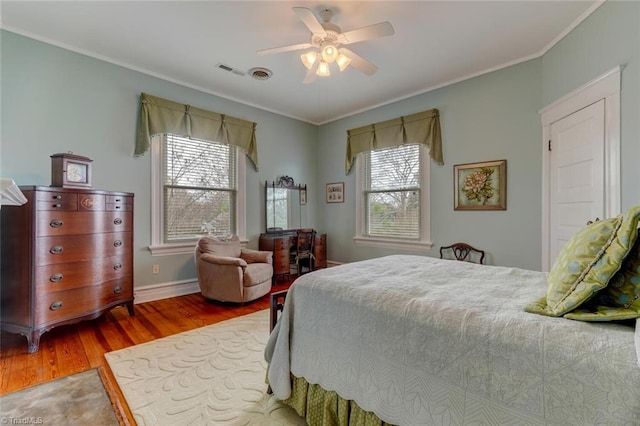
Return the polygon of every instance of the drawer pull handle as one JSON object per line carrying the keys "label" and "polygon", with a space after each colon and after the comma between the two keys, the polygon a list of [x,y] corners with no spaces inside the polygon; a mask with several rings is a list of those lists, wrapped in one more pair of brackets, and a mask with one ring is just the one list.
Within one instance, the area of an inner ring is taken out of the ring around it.
{"label": "drawer pull handle", "polygon": [[117,205],[115,206],[114,206],[116,210],[122,209],[121,208],[121,206]]}
{"label": "drawer pull handle", "polygon": [[113,267],[114,269],[115,270],[120,270],[122,268],[122,264],[120,263],[116,263],[116,265],[115,263]]}
{"label": "drawer pull handle", "polygon": [[60,195],[57,195],[53,196],[53,199],[62,199],[62,196]]}
{"label": "drawer pull handle", "polygon": [[115,201],[117,203],[122,202],[122,199],[116,198]]}
{"label": "drawer pull handle", "polygon": [[63,302],[61,301],[56,301],[50,305],[50,310],[57,310],[63,307]]}
{"label": "drawer pull handle", "polygon": [[120,218],[115,218],[113,222],[115,225],[119,225],[122,224],[123,220]]}
{"label": "drawer pull handle", "polygon": [[52,275],[51,274],[50,281],[55,283],[61,281],[63,278],[63,274],[61,273],[57,273]]}
{"label": "drawer pull handle", "polygon": [[116,294],[120,294],[122,291],[122,287],[120,286],[118,286],[114,288],[113,293]]}
{"label": "drawer pull handle", "polygon": [[119,247],[123,245],[121,244],[123,244],[121,240],[115,240],[113,245],[116,247]]}
{"label": "drawer pull handle", "polygon": [[59,219],[54,219],[50,222],[50,226],[54,228],[57,228],[62,227],[64,223],[63,220]]}
{"label": "drawer pull handle", "polygon": [[59,254],[63,252],[63,246],[54,246],[50,249],[50,253],[55,254]]}
{"label": "drawer pull handle", "polygon": [[61,208],[61,204],[53,204],[53,206],[51,207],[56,208]]}

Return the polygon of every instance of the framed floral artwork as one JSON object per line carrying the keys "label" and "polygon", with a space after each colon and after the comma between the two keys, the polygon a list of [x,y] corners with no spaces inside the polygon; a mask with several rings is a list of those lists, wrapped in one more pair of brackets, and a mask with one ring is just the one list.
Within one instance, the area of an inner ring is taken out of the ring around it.
{"label": "framed floral artwork", "polygon": [[454,210],[506,210],[506,199],[507,195],[506,188],[506,160],[492,161],[454,165]]}

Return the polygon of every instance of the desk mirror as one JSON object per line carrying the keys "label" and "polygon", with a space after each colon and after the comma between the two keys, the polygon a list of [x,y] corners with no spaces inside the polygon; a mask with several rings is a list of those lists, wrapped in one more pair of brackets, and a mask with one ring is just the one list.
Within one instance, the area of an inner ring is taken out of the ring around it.
{"label": "desk mirror", "polygon": [[281,231],[301,228],[306,218],[306,213],[303,208],[306,203],[306,185],[296,185],[292,177],[284,176],[270,183],[265,180],[265,227],[267,233],[276,233]]}

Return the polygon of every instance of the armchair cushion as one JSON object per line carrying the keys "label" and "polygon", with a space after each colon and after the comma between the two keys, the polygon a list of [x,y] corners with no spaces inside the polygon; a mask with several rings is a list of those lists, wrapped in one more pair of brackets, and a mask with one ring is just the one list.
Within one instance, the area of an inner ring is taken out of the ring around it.
{"label": "armchair cushion", "polygon": [[239,237],[235,235],[229,238],[203,237],[199,240],[198,245],[202,253],[210,253],[218,256],[240,258],[241,248]]}
{"label": "armchair cushion", "polygon": [[202,253],[200,257],[203,261],[214,264],[223,265],[229,265],[233,266],[246,267],[247,263],[244,259],[240,258],[229,257],[223,256],[219,256],[208,253]]}
{"label": "armchair cushion", "polygon": [[267,263],[272,264],[272,259],[273,253],[270,251],[261,251],[243,248],[241,251],[240,257],[245,260],[247,264],[256,263]]}
{"label": "armchair cushion", "polygon": [[247,265],[246,269],[244,270],[243,281],[243,287],[251,287],[265,282],[265,281],[270,283],[273,273],[273,269],[271,265],[267,263],[252,263]]}

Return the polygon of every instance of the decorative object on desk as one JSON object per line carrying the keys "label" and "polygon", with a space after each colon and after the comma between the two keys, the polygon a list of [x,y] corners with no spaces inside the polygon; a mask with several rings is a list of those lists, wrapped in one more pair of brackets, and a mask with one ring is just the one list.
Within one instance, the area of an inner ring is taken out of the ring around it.
{"label": "decorative object on desk", "polygon": [[454,165],[454,210],[506,210],[506,160],[498,160],[494,161]]}
{"label": "decorative object on desk", "polygon": [[299,197],[300,205],[306,205],[307,203],[307,190],[306,183],[304,186],[300,185],[300,192]]}
{"label": "decorative object on desk", "polygon": [[326,203],[340,203],[344,202],[344,182],[337,183],[332,183],[326,184]]}
{"label": "decorative object on desk", "polygon": [[281,187],[291,189],[289,188],[294,188],[295,184],[293,178],[288,176],[281,176],[278,181],[278,186]]}
{"label": "decorative object on desk", "polygon": [[66,153],[59,153],[51,155],[52,162],[51,167],[51,187],[77,188],[92,188],[92,183],[91,162],[94,161],[87,157],[76,155],[71,152]]}
{"label": "decorative object on desk", "polygon": [[13,179],[5,178],[0,178],[0,205],[8,205],[19,206],[25,204],[27,201],[27,199],[16,184]]}

